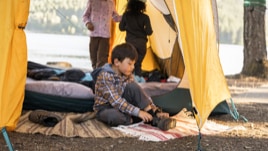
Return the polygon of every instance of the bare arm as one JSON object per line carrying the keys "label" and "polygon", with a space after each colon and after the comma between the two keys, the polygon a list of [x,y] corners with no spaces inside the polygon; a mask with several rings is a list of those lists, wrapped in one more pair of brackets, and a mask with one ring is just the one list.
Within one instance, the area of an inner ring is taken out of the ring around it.
{"label": "bare arm", "polygon": [[115,8],[115,6],[113,3],[113,11],[112,18],[114,22],[120,22],[122,18],[122,16],[120,16],[117,12]]}

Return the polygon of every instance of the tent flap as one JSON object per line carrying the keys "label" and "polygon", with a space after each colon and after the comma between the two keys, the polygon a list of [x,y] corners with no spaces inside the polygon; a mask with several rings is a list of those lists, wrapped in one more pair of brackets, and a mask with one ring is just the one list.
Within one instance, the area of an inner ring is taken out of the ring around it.
{"label": "tent flap", "polygon": [[7,127],[7,130],[14,130],[15,128],[21,113],[24,96],[24,89],[26,80],[27,62],[27,55],[26,38],[25,34],[23,30],[26,25],[28,17],[29,12],[29,8],[30,0],[21,0],[19,1],[0,1],[0,11],[1,9],[0,17],[3,22],[0,23],[1,39],[0,43],[1,48],[0,61],[1,59],[0,70],[1,68],[0,81],[0,98],[1,96],[0,105],[0,127]]}

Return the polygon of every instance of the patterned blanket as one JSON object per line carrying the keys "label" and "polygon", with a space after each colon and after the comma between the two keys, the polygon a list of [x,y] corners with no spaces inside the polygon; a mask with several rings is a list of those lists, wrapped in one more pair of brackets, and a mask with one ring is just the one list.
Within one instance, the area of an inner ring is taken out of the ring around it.
{"label": "patterned blanket", "polygon": [[[198,125],[197,127],[196,120],[192,117],[190,117],[186,114],[184,108],[181,112],[174,116],[173,116],[177,121],[176,127],[167,131],[162,131],[157,128],[143,123],[139,123],[128,126],[122,126],[114,127],[114,129],[116,129],[124,133],[124,134],[128,134],[132,136],[137,136],[140,140],[149,141],[166,141],[172,139],[188,136],[194,136],[199,134]],[[223,132],[235,130],[246,130],[243,126],[239,126],[231,127],[220,124],[218,124],[212,121],[206,121],[201,130],[201,134],[204,135],[211,135]]]}
{"label": "patterned blanket", "polygon": [[[141,140],[150,141],[164,141],[168,140],[187,136],[192,135],[198,135],[198,130],[195,119],[188,117],[183,111],[172,117],[177,119],[177,124],[176,128],[166,131],[162,131],[155,127],[142,123],[138,123],[128,126],[110,127],[95,119],[95,112],[90,112],[81,114],[73,113],[66,113],[52,112],[62,117],[62,120],[53,127],[46,127],[29,121],[28,116],[33,111],[28,111],[20,117],[18,124],[15,130],[16,132],[25,133],[29,133],[33,134],[38,133],[46,135],[56,135],[64,137],[91,137],[100,138],[109,137],[113,138],[126,137],[136,137]],[[236,127],[232,127],[221,125],[211,121],[207,121],[202,128],[201,133],[205,135],[211,135],[217,133],[238,129],[243,131],[245,128],[240,126]]]}

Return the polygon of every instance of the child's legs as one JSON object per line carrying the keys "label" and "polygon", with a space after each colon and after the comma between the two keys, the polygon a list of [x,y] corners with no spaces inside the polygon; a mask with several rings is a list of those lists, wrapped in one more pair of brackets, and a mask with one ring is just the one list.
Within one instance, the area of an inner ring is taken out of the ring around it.
{"label": "child's legs", "polygon": [[138,39],[129,40],[128,42],[132,44],[134,44],[132,45],[136,48],[138,55],[138,56],[137,60],[135,64],[135,68],[134,71],[135,75],[142,76],[142,68],[141,70],[142,62],[143,61],[146,54],[146,49],[147,51],[146,45],[147,41],[145,39],[141,38],[136,38]]}
{"label": "child's legs", "polygon": [[97,55],[97,60],[96,67],[100,67],[104,65],[104,64],[108,62],[109,48],[109,38],[100,38],[99,43],[99,45]]}
{"label": "child's legs", "polygon": [[101,107],[97,114],[96,117],[99,121],[101,121],[109,125],[110,126],[127,125],[132,124],[132,121],[131,116],[123,113],[109,105]]}
{"label": "child's legs", "polygon": [[151,104],[152,104],[152,102],[150,98],[151,97],[148,97],[142,89],[136,82],[132,82],[132,83],[127,84],[123,94],[122,97],[126,99],[129,103],[140,108],[140,109],[144,109],[143,110]]}
{"label": "child's legs", "polygon": [[142,74],[142,68],[141,70],[143,60],[145,56],[145,54],[138,54],[138,58],[135,64],[135,68],[134,71],[135,75],[140,76],[141,78]]}
{"label": "child's legs", "polygon": [[93,70],[94,69],[96,68],[97,60],[97,53],[99,42],[99,38],[97,37],[92,37],[90,38],[89,51],[91,62]]}

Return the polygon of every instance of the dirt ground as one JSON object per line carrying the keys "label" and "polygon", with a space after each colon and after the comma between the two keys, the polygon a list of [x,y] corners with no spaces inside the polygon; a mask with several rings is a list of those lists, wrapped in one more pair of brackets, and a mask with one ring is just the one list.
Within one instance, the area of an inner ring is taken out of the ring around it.
{"label": "dirt ground", "polygon": [[[13,146],[14,150],[19,151],[120,151],[139,151],[143,150],[154,151],[161,151],[165,150],[170,151],[194,151],[198,149],[198,136],[190,136],[163,142],[151,142],[141,141],[136,138],[120,138],[116,139],[112,138],[67,138],[56,136],[47,136],[39,134],[25,134],[13,132],[9,132],[8,134]],[[247,131],[233,131],[219,134],[212,136],[202,136],[200,144],[202,151],[243,151],[241,150],[250,151],[264,151],[268,150],[268,103],[263,104],[259,103],[249,103],[245,102],[235,104],[239,114],[245,116],[248,120],[248,122],[244,122],[241,118],[239,121],[234,120],[230,115],[219,115],[208,118],[221,124],[232,126],[236,126],[240,125],[245,127]],[[254,78],[247,78],[227,77],[227,81],[233,97],[239,93],[244,92],[253,87],[258,87],[262,84],[268,84],[268,81],[259,80]],[[0,135],[0,151],[9,150],[4,140]]]}

